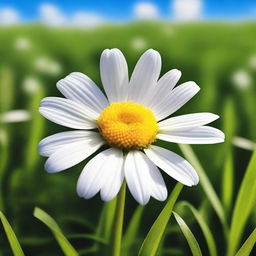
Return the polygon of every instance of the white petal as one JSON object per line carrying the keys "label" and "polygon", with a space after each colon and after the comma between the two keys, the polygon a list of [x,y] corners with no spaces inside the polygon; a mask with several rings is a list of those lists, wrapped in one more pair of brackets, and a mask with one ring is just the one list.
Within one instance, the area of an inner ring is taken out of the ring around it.
{"label": "white petal", "polygon": [[185,83],[180,85],[171,91],[171,93],[166,92],[168,94],[163,100],[159,99],[159,103],[155,105],[151,108],[155,114],[157,120],[159,121],[167,117],[178,110],[197,93],[200,89],[198,85],[197,85],[193,82],[187,82]]}
{"label": "white petal", "polygon": [[87,107],[76,102],[72,101],[68,99],[55,97],[46,97],[41,101],[39,111],[42,115],[51,121],[63,126],[76,129],[91,129],[97,127],[96,123],[96,119],[94,117],[93,113]]}
{"label": "white petal", "polygon": [[184,144],[211,144],[220,143],[224,141],[225,137],[224,133],[221,131],[215,128],[207,126],[202,126],[198,127],[182,130],[166,131],[161,131],[161,132],[157,134],[157,138],[161,140],[177,143]]}
{"label": "white petal", "polygon": [[157,84],[158,87],[159,85],[159,90],[163,90],[163,87],[166,91],[165,92],[169,90],[170,91],[173,89],[179,80],[181,76],[181,71],[180,71],[176,69],[172,69],[163,75],[159,80]]}
{"label": "white petal", "polygon": [[[103,189],[102,195],[104,199],[108,200],[117,193],[120,188],[119,183],[122,184],[120,172],[120,169],[122,169],[123,161],[123,156],[121,151],[117,149],[111,148],[100,153],[93,158],[87,163],[82,172],[79,178],[77,185],[77,192],[79,196],[87,199],[93,197],[97,193],[98,193],[101,188]],[[117,171],[117,179],[113,185],[112,191],[109,187],[110,183],[114,177],[113,172]],[[107,185],[104,184],[107,183]]]}
{"label": "white petal", "polygon": [[107,168],[105,169],[107,177],[105,180],[104,184],[103,184],[100,192],[102,200],[105,201],[109,201],[113,199],[117,194],[119,191],[124,179],[124,168],[123,163],[124,165],[124,159],[123,152],[120,150],[112,148],[111,151],[112,156],[108,159],[109,163],[110,164],[106,163]]}
{"label": "white petal", "polygon": [[161,132],[162,131],[170,131],[182,130],[194,127],[205,125],[214,121],[219,118],[219,116],[211,113],[192,113],[194,114],[190,114],[173,117],[160,122],[158,124],[160,128],[160,134]]}
{"label": "white petal", "polygon": [[158,169],[142,152],[138,151],[130,151],[127,156],[125,162],[124,168],[126,181],[130,191],[133,196],[140,204],[144,205],[148,202],[151,195],[159,200],[165,200],[167,195],[166,187],[162,177]]}
{"label": "white petal", "polygon": [[102,52],[100,63],[100,70],[101,78],[105,91],[110,102],[115,102],[126,101],[128,94],[128,69],[126,61],[122,53],[119,49],[107,49]]}
{"label": "white petal", "polygon": [[93,138],[100,139],[100,137],[99,133],[91,131],[84,131],[78,130],[80,131],[68,131],[55,134],[47,137],[40,141],[39,145],[38,146],[38,150],[40,155],[48,157],[56,151],[60,149],[64,146],[77,142],[86,141],[90,142],[92,137]]}
{"label": "white petal", "polygon": [[164,75],[163,75],[157,83],[157,87],[153,87],[151,98],[146,104],[146,106],[150,108],[155,105],[156,105],[166,97],[170,94],[171,90],[172,90],[179,80],[181,76],[181,72],[179,70],[175,69],[169,71]]}
{"label": "white petal", "polygon": [[57,87],[62,94],[67,98],[74,101],[85,105],[91,109],[91,111],[96,112],[96,117],[101,113],[103,109],[107,107],[109,104],[105,96],[97,86],[90,78],[83,74],[78,72],[74,72],[62,79],[57,83]]}
{"label": "white petal", "polygon": [[129,99],[135,102],[139,103],[143,103],[147,101],[147,100],[151,98],[151,91],[153,87],[155,87],[160,74],[161,68],[161,58],[160,54],[156,51],[152,49],[150,49],[145,52],[141,57],[137,63],[131,77],[130,84],[130,92]]}
{"label": "white petal", "polygon": [[71,144],[68,144],[62,147],[52,154],[48,159],[45,164],[45,167],[46,171],[52,173],[59,172],[63,170],[67,169],[77,164],[85,159],[92,154],[101,147],[104,143],[104,141],[100,138],[94,137],[92,137],[85,140],[78,141]]}
{"label": "white petal", "polygon": [[149,176],[148,178],[151,185],[151,196],[160,201],[164,201],[166,199],[167,195],[167,191],[165,183],[161,174],[159,170],[153,162],[151,162],[147,156],[142,153],[141,154],[143,155],[145,163],[147,164],[149,173],[148,172]]}
{"label": "white petal", "polygon": [[184,159],[178,155],[166,149],[156,146],[151,145],[150,147],[144,150],[149,159],[160,168],[167,173],[167,174],[185,185],[190,186],[195,185],[198,183],[199,179],[197,174],[193,167]]}

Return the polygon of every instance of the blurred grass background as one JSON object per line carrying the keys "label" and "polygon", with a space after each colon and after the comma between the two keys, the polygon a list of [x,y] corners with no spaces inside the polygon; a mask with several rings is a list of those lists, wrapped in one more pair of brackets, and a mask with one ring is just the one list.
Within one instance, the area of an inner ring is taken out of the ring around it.
{"label": "blurred grass background", "polygon": [[[1,115],[14,109],[26,109],[32,115],[28,122],[10,123],[0,120],[0,200],[1,210],[5,213],[20,241],[26,255],[61,255],[61,251],[49,231],[33,217],[33,209],[37,205],[56,219],[68,237],[72,234],[93,233],[96,229],[103,204],[98,196],[90,200],[79,199],[76,193],[76,181],[86,161],[66,171],[55,174],[46,174],[43,166],[45,159],[37,154],[37,144],[44,137],[67,129],[49,122],[38,114],[38,105],[43,96],[61,96],[55,86],[57,81],[74,71],[82,72],[89,76],[102,88],[99,72],[99,61],[101,52],[106,48],[119,48],[126,56],[130,74],[140,56],[148,47],[159,51],[162,57],[162,75],[173,67],[181,70],[183,74],[180,83],[190,80],[194,81],[201,87],[201,91],[177,113],[212,112],[222,117],[212,125],[225,131],[227,136],[226,142],[218,145],[195,145],[193,148],[205,169],[218,195],[229,202],[226,211],[228,219],[231,219],[229,209],[233,204],[232,198],[226,199],[223,190],[223,166],[231,153],[234,163],[234,177],[231,188],[236,195],[250,157],[251,152],[231,146],[231,139],[236,135],[255,141],[256,137],[255,101],[256,97],[255,81],[256,77],[256,24],[251,22],[245,23],[189,23],[173,24],[165,22],[141,22],[122,25],[105,26],[86,30],[71,28],[51,28],[40,25],[25,25],[0,28],[0,111]],[[224,241],[219,222],[211,209],[201,186],[185,188],[180,199],[188,200],[205,213],[219,248],[223,247]],[[165,203],[152,200],[144,209],[138,237],[138,246]],[[182,235],[169,236],[164,246],[178,248],[178,251],[170,251],[165,255],[190,255]],[[126,205],[125,228],[137,205],[128,192]],[[2,228],[0,228],[0,255],[12,255]],[[73,238],[69,239],[76,248],[81,249],[89,247],[94,243],[88,239]],[[176,183],[164,174],[170,193]],[[194,224],[193,228],[198,240],[204,242],[198,226]],[[163,146],[180,153],[179,148],[175,145],[162,142]],[[256,210],[247,225],[255,227],[256,221]],[[243,238],[248,237],[250,228]],[[176,225],[172,219],[171,226]]]}

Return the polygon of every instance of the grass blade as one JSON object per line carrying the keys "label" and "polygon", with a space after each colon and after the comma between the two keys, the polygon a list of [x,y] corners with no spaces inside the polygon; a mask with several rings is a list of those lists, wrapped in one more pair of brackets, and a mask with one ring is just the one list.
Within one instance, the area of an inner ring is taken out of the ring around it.
{"label": "grass blade", "polygon": [[[104,204],[95,233],[96,236],[101,237],[108,242],[110,238],[111,234],[111,230],[113,223],[117,200],[115,197],[112,201],[106,202]],[[104,247],[100,246],[103,245],[96,241],[90,249],[100,255],[108,255],[108,251],[104,245]]]}
{"label": "grass blade", "polygon": [[34,216],[44,223],[45,225],[49,227],[57,241],[65,255],[68,256],[78,256],[78,253],[66,238],[57,224],[54,219],[41,209],[37,207],[36,207],[34,211]]}
{"label": "grass blade", "polygon": [[5,208],[4,195],[4,177],[6,170],[6,168],[8,163],[9,155],[9,133],[8,135],[7,129],[1,127],[1,123],[0,126],[0,208],[3,212]]}
{"label": "grass blade", "polygon": [[204,235],[208,247],[209,253],[210,256],[217,256],[217,250],[214,238],[210,229],[204,219],[200,212],[193,206],[190,203],[186,202],[182,202],[178,205],[185,207],[186,207],[191,211],[198,223]]}
{"label": "grass blade", "polygon": [[223,118],[223,131],[225,134],[225,144],[222,144],[228,148],[230,147],[231,141],[234,136],[235,136],[236,132],[237,125],[237,121],[234,102],[232,98],[228,98],[225,103],[224,107]]}
{"label": "grass blade", "polygon": [[235,256],[250,256],[250,254],[256,242],[256,229],[254,229],[254,230],[247,239],[239,250],[236,254]]}
{"label": "grass blade", "polygon": [[220,150],[219,153],[221,154],[220,161],[222,167],[224,161],[224,168],[222,178],[222,193],[221,197],[224,209],[225,209],[226,217],[229,216],[229,212],[231,207],[233,194],[234,171],[233,164],[232,150],[232,146],[231,142],[236,133],[237,124],[236,117],[235,106],[234,102],[232,98],[228,98],[225,103],[224,107],[223,116],[223,131],[225,134],[225,142],[222,146],[224,151]]}
{"label": "grass blade", "polygon": [[236,201],[233,213],[229,238],[228,256],[234,255],[240,241],[241,237],[243,233],[244,227],[253,208],[255,204],[256,186],[256,171],[255,173],[256,165],[256,150],[252,156],[241,184]]}
{"label": "grass blade", "polygon": [[103,244],[107,244],[107,241],[100,237],[92,234],[77,233],[79,234],[73,234],[66,236],[70,239],[86,239],[96,241]]}
{"label": "grass blade", "polygon": [[223,207],[220,200],[217,195],[204,170],[193,151],[190,145],[180,144],[179,145],[179,146],[184,155],[189,162],[193,165],[197,172],[200,178],[200,184],[202,187],[208,198],[208,199],[212,205],[212,206],[220,220],[223,226],[223,228],[226,235],[228,231],[225,214]]}
{"label": "grass blade", "polygon": [[129,221],[129,225],[125,234],[123,237],[122,245],[122,256],[127,256],[131,255],[132,246],[135,241],[135,239],[137,236],[139,228],[139,223],[140,225],[142,215],[144,208],[144,207],[139,205],[135,211],[130,222]]}
{"label": "grass blade", "polygon": [[198,243],[196,239],[191,231],[185,222],[177,213],[173,212],[175,218],[180,227],[180,228],[186,239],[188,243],[191,250],[193,256],[202,256],[202,254]]}
{"label": "grass blade", "polygon": [[115,212],[116,204],[116,199],[115,197],[112,201],[106,202],[104,204],[103,210],[102,210],[98,226],[97,227],[95,235],[103,238],[108,241],[110,237],[111,233],[111,229]]}
{"label": "grass blade", "polygon": [[224,166],[222,181],[222,201],[225,209],[226,215],[227,217],[229,214],[233,198],[234,177],[234,170],[233,161],[233,157],[231,152],[229,152],[225,161]]}
{"label": "grass blade", "polygon": [[14,74],[12,70],[9,67],[5,66],[1,66],[0,69],[0,113],[3,112],[10,110],[12,107],[14,99]]}
{"label": "grass blade", "polygon": [[43,117],[39,114],[38,110],[39,104],[43,97],[44,97],[45,93],[42,86],[39,81],[35,80],[34,79],[34,84],[31,84],[35,87],[33,91],[31,92],[30,93],[28,101],[29,102],[28,107],[28,109],[32,115],[32,119],[30,123],[29,132],[30,136],[28,137],[28,141],[26,146],[25,163],[25,168],[30,172],[35,172],[36,170],[35,166],[37,161],[39,157],[39,155],[36,149],[39,142],[42,139],[44,131],[44,125],[45,121]]}
{"label": "grass blade", "polygon": [[0,218],[4,228],[6,234],[14,256],[24,256],[23,250],[22,249],[17,238],[8,221],[2,212],[0,210]]}
{"label": "grass blade", "polygon": [[156,255],[158,248],[169,220],[171,216],[174,205],[183,187],[183,185],[179,183],[175,186],[175,187],[168,199],[168,200],[165,206],[152,226],[145,239],[141,247],[139,252],[139,256],[152,256]]}

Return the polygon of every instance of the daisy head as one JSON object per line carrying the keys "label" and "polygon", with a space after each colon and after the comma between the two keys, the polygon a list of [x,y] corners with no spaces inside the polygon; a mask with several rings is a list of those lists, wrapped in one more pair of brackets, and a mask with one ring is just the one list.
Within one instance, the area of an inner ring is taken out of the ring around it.
{"label": "daisy head", "polygon": [[[211,113],[196,113],[170,117],[175,112],[194,96],[201,89],[193,82],[187,82],[175,87],[181,75],[181,71],[174,69],[169,71],[159,79],[161,68],[161,58],[158,52],[152,49],[148,50],[141,56],[136,65],[129,80],[127,64],[121,51],[117,49],[107,49],[102,52],[100,63],[100,71],[104,92],[88,77],[81,73],[72,73],[57,83],[57,87],[65,98],[53,97],[44,98],[41,102],[39,111],[46,118],[58,124],[75,130],[58,133],[43,139],[39,144],[39,153],[48,158],[45,164],[45,170],[51,173],[62,171],[69,168],[84,160],[97,151],[98,153],[84,167],[77,183],[77,195],[88,199],[100,192],[102,200],[107,201],[112,200],[118,193],[122,184],[125,180],[133,197],[141,204],[146,204],[151,196],[158,200],[162,201],[166,199],[167,193],[166,185],[159,169],[178,181],[188,186],[196,185],[199,179],[195,170],[187,161],[177,154],[166,149],[155,145],[156,140],[163,140],[171,143],[192,144],[208,144],[224,142],[224,134],[218,129],[206,125],[220,117]],[[100,150],[104,144],[104,149]]]}

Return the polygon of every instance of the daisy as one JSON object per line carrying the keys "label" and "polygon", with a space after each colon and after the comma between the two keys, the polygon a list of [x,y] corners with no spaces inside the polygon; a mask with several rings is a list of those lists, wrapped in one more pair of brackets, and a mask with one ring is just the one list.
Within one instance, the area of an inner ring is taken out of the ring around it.
{"label": "daisy", "polygon": [[20,109],[16,109],[18,110],[13,110],[6,112],[2,114],[0,114],[0,124],[1,122],[6,123],[15,123],[29,121],[31,119],[31,115],[28,111]]}
{"label": "daisy", "polygon": [[182,73],[176,69],[168,71],[160,80],[161,60],[160,54],[156,51],[151,49],[145,52],[138,61],[129,82],[126,60],[119,49],[107,49],[102,52],[100,62],[100,74],[106,96],[89,77],[81,73],[72,73],[57,83],[57,88],[66,98],[52,97],[43,98],[39,111],[46,118],[60,125],[75,129],[74,131],[61,132],[43,139],[39,144],[39,151],[42,156],[49,157],[44,165],[47,172],[54,173],[67,169],[82,161],[100,149],[104,145],[108,145],[86,164],[79,178],[77,185],[77,192],[79,196],[88,199],[100,192],[102,200],[107,201],[112,200],[118,193],[122,184],[125,179],[131,193],[138,203],[146,204],[151,197],[161,201],[165,200],[167,196],[167,189],[159,168],[173,178],[188,186],[196,185],[199,179],[195,170],[187,161],[177,154],[159,146],[154,145],[157,139],[173,143],[194,144],[208,144],[224,142],[224,135],[220,130],[205,125],[220,117],[211,113],[199,113],[168,117],[179,109],[201,89],[193,82],[186,82],[174,88]]}
{"label": "daisy", "polygon": [[245,90],[249,88],[252,83],[252,80],[250,74],[245,70],[241,69],[234,72],[234,74],[232,76],[232,81],[236,88],[240,90]]}
{"label": "daisy", "polygon": [[56,61],[47,57],[48,56],[40,56],[35,59],[34,65],[37,70],[45,74],[52,75],[57,75],[61,73],[62,69],[61,64]]}
{"label": "daisy", "polygon": [[31,42],[28,38],[24,37],[19,37],[15,40],[14,44],[14,48],[19,51],[26,51],[30,49],[31,47]]}

